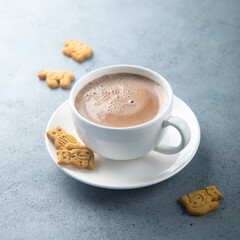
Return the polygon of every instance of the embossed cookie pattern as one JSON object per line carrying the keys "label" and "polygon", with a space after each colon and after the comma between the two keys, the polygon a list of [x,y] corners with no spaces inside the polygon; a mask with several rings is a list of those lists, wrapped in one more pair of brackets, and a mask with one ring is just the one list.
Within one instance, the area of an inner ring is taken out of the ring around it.
{"label": "embossed cookie pattern", "polygon": [[216,186],[210,186],[205,189],[206,190],[201,190],[195,191],[187,195],[183,195],[180,199],[180,203],[185,207],[187,212],[191,215],[197,215],[199,216],[204,215],[219,208],[219,203],[220,202],[216,201],[223,198],[222,192],[221,194],[216,188]]}
{"label": "embossed cookie pattern", "polygon": [[89,168],[87,169],[92,170],[95,168],[94,155],[92,151],[85,146],[78,144],[72,144],[70,143],[66,145],[66,150],[59,150],[57,151],[58,161],[57,163],[60,165],[71,165],[78,168]]}
{"label": "embossed cookie pattern", "polygon": [[57,126],[57,127],[51,130],[46,133],[47,137],[54,143],[55,147],[59,150],[65,149],[65,147],[67,143],[71,143],[78,144],[78,142],[75,137],[68,133],[63,129],[59,126]]}
{"label": "embossed cookie pattern", "polygon": [[85,168],[91,170],[95,169],[95,165],[94,154],[87,146],[81,145],[81,143],[77,141],[75,137],[68,133],[63,129],[59,126],[57,126],[57,127],[51,130],[46,133],[47,137],[50,139],[58,150],[56,153],[58,158],[57,164],[62,165],[69,165],[73,166],[77,168]]}

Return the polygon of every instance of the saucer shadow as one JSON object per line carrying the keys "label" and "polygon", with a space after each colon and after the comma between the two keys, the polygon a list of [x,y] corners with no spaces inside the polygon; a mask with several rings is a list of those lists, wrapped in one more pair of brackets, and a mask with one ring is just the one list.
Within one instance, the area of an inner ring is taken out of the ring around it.
{"label": "saucer shadow", "polygon": [[94,205],[101,206],[103,207],[108,205],[106,204],[112,203],[117,201],[118,203],[125,202],[133,202],[137,200],[145,199],[147,196],[151,195],[155,192],[160,190],[167,183],[167,179],[166,181],[149,186],[140,188],[119,190],[101,188],[85,184],[74,179],[66,175],[66,181],[64,181],[64,185],[63,189],[67,195],[75,199],[81,200],[83,198],[87,198],[89,204]]}

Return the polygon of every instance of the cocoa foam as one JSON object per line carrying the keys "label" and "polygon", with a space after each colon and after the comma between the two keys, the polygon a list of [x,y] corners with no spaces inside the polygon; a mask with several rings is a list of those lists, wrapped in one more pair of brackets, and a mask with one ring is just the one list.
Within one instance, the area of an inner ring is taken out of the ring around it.
{"label": "cocoa foam", "polygon": [[83,87],[78,93],[75,99],[75,106],[80,115],[92,122],[105,126],[114,127],[128,127],[142,124],[151,120],[159,113],[164,110],[168,103],[168,97],[166,92],[161,85],[150,79],[141,75],[126,73],[118,73],[114,74],[108,74],[100,77],[92,81]]}

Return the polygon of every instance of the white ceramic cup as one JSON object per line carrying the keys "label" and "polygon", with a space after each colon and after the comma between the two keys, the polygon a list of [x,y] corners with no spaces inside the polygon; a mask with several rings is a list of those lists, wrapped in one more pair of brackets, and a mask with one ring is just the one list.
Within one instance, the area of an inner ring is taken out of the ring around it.
{"label": "white ceramic cup", "polygon": [[[115,65],[101,68],[84,75],[75,85],[71,91],[70,96],[70,102],[71,110],[75,127],[79,136],[86,145],[94,152],[106,158],[117,160],[127,160],[140,157],[153,150],[165,154],[174,154],[180,152],[189,143],[191,136],[190,128],[184,120],[178,117],[171,115],[171,112],[173,104],[173,94],[172,89],[168,82],[159,74],[149,69],[137,66],[127,65]],[[154,118],[152,120],[140,125],[129,127],[108,127],[96,124],[82,117],[76,109],[74,104],[75,98],[81,88],[91,81],[106,74],[111,74],[113,73],[131,73],[145,76],[159,83],[166,91],[169,98],[169,102],[166,108]],[[164,129],[169,126],[173,126],[178,130],[181,136],[181,143],[177,146],[159,146],[165,132]]]}

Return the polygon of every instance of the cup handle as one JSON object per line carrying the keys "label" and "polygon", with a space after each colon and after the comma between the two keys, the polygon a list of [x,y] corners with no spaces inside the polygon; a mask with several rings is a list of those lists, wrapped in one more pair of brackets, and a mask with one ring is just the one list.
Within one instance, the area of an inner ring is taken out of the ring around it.
{"label": "cup handle", "polygon": [[170,116],[168,119],[163,122],[163,128],[165,128],[169,126],[172,126],[176,128],[179,132],[181,136],[181,143],[177,146],[164,145],[158,146],[154,148],[154,151],[165,154],[175,154],[179,152],[185,148],[185,147],[189,142],[191,138],[191,133],[190,129],[188,125],[183,119],[176,116]]}

